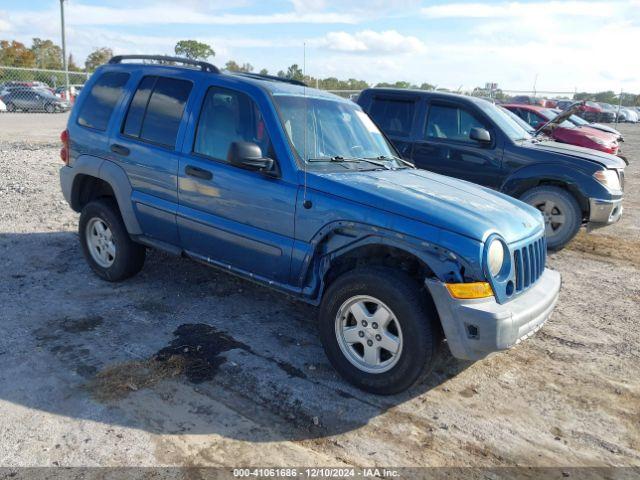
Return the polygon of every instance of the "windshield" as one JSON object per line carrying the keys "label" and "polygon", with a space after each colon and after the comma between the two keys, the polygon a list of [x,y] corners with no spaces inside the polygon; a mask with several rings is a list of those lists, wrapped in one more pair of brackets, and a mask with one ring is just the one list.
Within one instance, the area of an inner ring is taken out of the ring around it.
{"label": "windshield", "polygon": [[306,162],[363,160],[368,159],[384,161],[389,160],[393,166],[401,166],[396,160],[396,153],[369,117],[355,103],[309,97],[285,95],[273,95],[278,108],[283,126],[299,157]]}
{"label": "windshield", "polygon": [[512,114],[501,107],[497,107],[493,104],[485,101],[477,103],[486,115],[513,141],[531,139],[532,135],[516,120],[512,116]]}
{"label": "windshield", "polygon": [[572,115],[569,117],[569,121],[570,121],[576,125],[580,126],[583,125],[588,125],[589,123],[580,117],[576,115]]}

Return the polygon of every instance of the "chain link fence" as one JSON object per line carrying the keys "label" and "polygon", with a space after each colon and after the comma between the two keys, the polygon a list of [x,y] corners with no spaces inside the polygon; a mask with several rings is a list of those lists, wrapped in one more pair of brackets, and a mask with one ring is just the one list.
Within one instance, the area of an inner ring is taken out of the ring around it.
{"label": "chain link fence", "polygon": [[90,74],[82,72],[68,72],[68,85],[67,81],[67,72],[60,70],[30,69],[31,68],[9,67],[0,65],[0,111],[7,112],[43,112],[52,113],[68,111],[72,106],[74,101]]}
{"label": "chain link fence", "polygon": [[[51,113],[70,111],[78,94],[89,77],[90,73],[1,66],[0,64],[0,112],[46,112]],[[546,91],[497,89],[492,87],[484,89],[464,90],[437,89],[437,90],[481,97],[499,103],[513,101],[544,106],[551,108],[564,108],[573,103],[576,92],[568,91]],[[599,105],[594,107],[604,110],[609,110],[610,114],[603,114],[591,120],[622,121],[636,121],[638,109],[634,107],[624,107],[619,101],[614,105]],[[347,99],[356,100],[361,90],[326,90]],[[621,92],[618,98],[622,99],[625,94]]]}

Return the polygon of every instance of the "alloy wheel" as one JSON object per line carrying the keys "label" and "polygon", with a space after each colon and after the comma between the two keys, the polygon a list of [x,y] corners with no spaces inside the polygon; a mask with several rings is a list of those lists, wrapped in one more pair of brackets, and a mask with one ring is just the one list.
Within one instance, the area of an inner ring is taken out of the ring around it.
{"label": "alloy wheel", "polygon": [[400,323],[389,307],[379,300],[371,296],[359,295],[347,299],[338,310],[335,321],[335,332],[340,349],[350,363],[362,371],[369,373],[382,373],[388,371],[396,365],[402,355],[403,338]]}
{"label": "alloy wheel", "polygon": [[89,252],[94,261],[100,266],[104,268],[109,268],[114,263],[116,256],[116,246],[113,240],[112,232],[105,222],[99,218],[92,218],[87,225],[85,235]]}

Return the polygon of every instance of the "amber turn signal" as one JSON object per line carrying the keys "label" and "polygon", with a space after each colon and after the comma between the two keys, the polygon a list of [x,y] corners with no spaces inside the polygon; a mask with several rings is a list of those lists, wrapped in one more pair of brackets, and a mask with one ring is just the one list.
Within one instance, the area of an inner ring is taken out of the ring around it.
{"label": "amber turn signal", "polygon": [[474,282],[472,283],[447,283],[445,284],[451,296],[458,299],[473,299],[490,297],[494,295],[493,291],[489,283],[485,282]]}

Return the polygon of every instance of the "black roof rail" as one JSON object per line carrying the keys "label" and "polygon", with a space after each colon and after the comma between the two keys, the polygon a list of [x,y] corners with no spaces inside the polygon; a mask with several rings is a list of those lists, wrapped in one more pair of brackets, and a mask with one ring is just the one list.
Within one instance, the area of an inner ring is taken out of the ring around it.
{"label": "black roof rail", "polygon": [[161,62],[173,62],[196,66],[200,67],[202,71],[210,72],[218,74],[221,71],[216,66],[210,63],[202,61],[179,57],[159,55],[137,55],[118,55],[111,58],[108,63],[111,64],[117,64],[122,63],[123,60],[153,60]]}
{"label": "black roof rail", "polygon": [[273,81],[277,81],[291,84],[301,86],[307,86],[307,84],[302,81],[270,75],[248,72],[230,72],[238,75],[246,76],[252,78],[267,80]]}

